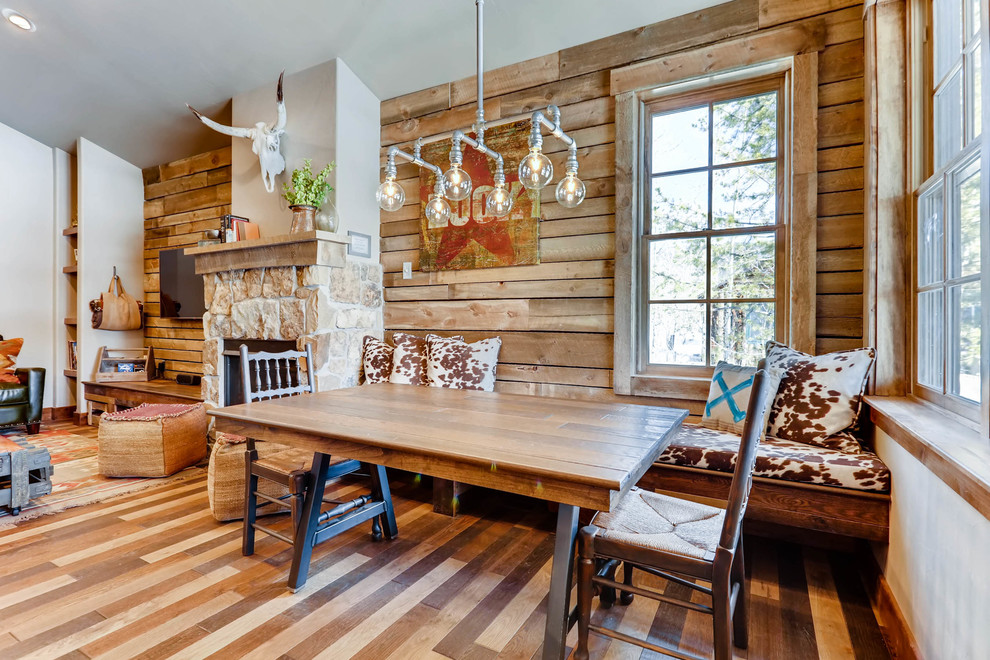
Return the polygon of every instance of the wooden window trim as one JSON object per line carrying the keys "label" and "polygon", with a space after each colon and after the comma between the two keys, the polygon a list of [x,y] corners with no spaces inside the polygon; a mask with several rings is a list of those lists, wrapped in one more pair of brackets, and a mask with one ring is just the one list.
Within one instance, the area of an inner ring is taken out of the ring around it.
{"label": "wooden window trim", "polygon": [[[672,81],[661,75],[659,84],[646,85],[640,68],[635,79],[642,89],[623,91],[616,96],[616,215],[615,326],[613,385],[615,393],[702,401],[707,398],[711,368],[693,368],[662,375],[645,375],[638,364],[637,331],[643,321],[638,296],[641,269],[640,229],[644,220],[640,201],[643,184],[643,140],[646,133],[646,104],[665,95],[680,95],[783,73],[785,81],[778,107],[783,109],[781,124],[786,137],[782,145],[783,207],[783,241],[778,240],[780,277],[786,283],[784,296],[778,286],[778,336],[799,350],[815,353],[817,218],[817,176],[818,52],[813,46],[822,42],[814,21],[799,30],[804,39],[799,47],[793,42],[760,41],[768,48],[788,48],[801,54],[780,58],[778,50],[763,53],[766,59],[746,70],[727,62],[722,77],[709,70],[705,79]],[[624,88],[615,86],[616,74],[613,70],[613,93]],[[629,85],[632,77],[619,78]]]}
{"label": "wooden window trim", "polygon": [[986,518],[990,519],[990,449],[975,424],[934,404],[915,397],[889,397],[867,396],[865,401],[870,410],[871,421],[897,444],[903,448],[961,497],[980,512]]}

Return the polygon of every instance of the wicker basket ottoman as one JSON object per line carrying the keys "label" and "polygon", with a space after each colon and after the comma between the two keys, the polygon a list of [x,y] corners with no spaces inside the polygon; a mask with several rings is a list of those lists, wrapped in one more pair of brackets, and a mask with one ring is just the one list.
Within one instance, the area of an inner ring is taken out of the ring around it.
{"label": "wicker basket ottoman", "polygon": [[99,427],[99,448],[98,457],[99,471],[102,475],[114,477],[162,477],[171,475],[202,460],[207,453],[207,419],[203,404],[186,405],[176,404],[143,404],[135,408],[103,415]]}
{"label": "wicker basket ottoman", "polygon": [[[245,453],[246,439],[241,436],[217,432],[209,462],[207,486],[210,508],[217,521],[241,520],[244,514],[246,483]],[[281,465],[291,464],[292,469],[310,469],[312,462],[312,454],[270,442],[256,441],[255,445],[260,461],[277,461]],[[272,497],[281,497],[288,494],[288,488],[268,479],[259,479],[259,492]],[[269,506],[259,510],[258,515],[266,515],[286,512],[282,507]]]}

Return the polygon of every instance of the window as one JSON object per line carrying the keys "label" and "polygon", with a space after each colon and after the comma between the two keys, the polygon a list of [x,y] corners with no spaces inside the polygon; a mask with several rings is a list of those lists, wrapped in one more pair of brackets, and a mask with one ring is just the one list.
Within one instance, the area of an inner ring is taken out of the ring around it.
{"label": "window", "polygon": [[981,218],[981,180],[982,50],[980,0],[935,0],[931,4],[931,37],[926,65],[926,79],[930,81],[927,109],[931,128],[925,156],[930,175],[917,191],[915,304],[916,322],[916,390],[919,394],[976,419],[982,395],[982,302],[983,296],[982,231],[986,220]]}
{"label": "window", "polygon": [[643,374],[701,374],[722,359],[737,364],[755,364],[765,353],[764,342],[778,337],[781,280],[782,192],[782,77],[777,77],[656,101],[645,105],[643,153],[644,163],[639,291],[638,371]]}

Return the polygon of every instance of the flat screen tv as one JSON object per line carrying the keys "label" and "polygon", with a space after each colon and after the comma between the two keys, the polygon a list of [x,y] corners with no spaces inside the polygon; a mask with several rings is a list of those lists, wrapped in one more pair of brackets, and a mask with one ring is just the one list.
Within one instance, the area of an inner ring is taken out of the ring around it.
{"label": "flat screen tv", "polygon": [[159,254],[159,264],[161,317],[186,319],[201,318],[205,311],[203,277],[195,273],[195,258],[184,254],[184,248],[161,250]]}

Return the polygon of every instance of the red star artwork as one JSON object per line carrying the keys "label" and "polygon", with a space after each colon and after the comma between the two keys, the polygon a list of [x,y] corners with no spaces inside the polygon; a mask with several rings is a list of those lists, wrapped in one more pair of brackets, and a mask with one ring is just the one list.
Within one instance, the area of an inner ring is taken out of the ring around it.
{"label": "red star artwork", "polygon": [[[538,239],[539,217],[539,195],[526,190],[518,181],[517,170],[519,161],[528,151],[529,122],[525,120],[491,129],[486,132],[486,144],[504,156],[506,183],[513,198],[513,209],[507,217],[498,218],[484,214],[487,195],[494,189],[494,162],[468,146],[464,147],[462,168],[472,177],[473,187],[471,197],[460,202],[451,202],[451,220],[446,227],[430,227],[423,210],[434,188],[435,176],[430,170],[421,169],[420,182],[421,216],[421,269],[426,271],[539,264]],[[446,170],[449,166],[450,141],[446,140],[424,146],[422,154],[424,159]]]}

